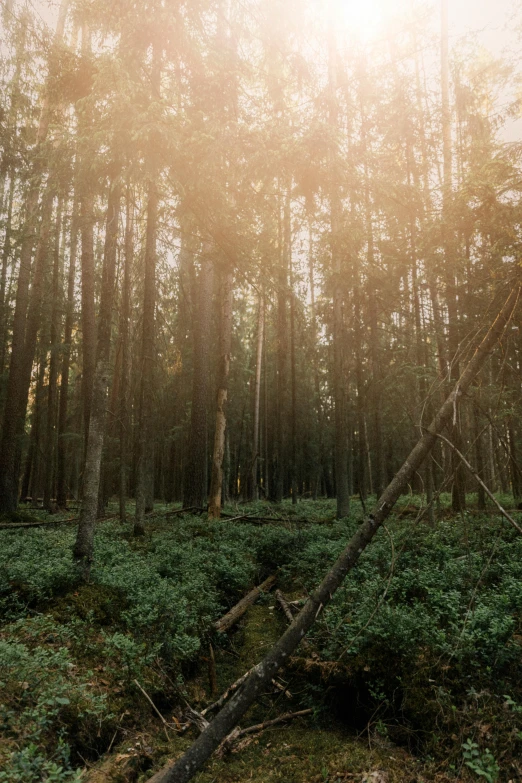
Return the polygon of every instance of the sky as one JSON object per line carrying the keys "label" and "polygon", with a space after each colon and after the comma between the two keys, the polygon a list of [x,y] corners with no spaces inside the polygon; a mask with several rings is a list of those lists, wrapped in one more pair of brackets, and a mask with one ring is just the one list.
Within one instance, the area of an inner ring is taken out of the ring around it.
{"label": "sky", "polygon": [[472,31],[479,32],[479,38],[486,47],[498,55],[505,46],[514,44],[514,36],[509,26],[509,19],[515,11],[518,4],[515,0],[449,0],[449,18],[452,37],[458,37]]}
{"label": "sky", "polygon": [[[477,34],[478,40],[495,55],[501,55],[504,51],[515,52],[522,47],[522,40],[518,40],[514,28],[513,18],[516,12],[521,19],[522,3],[512,0],[449,0],[450,30],[450,35],[453,41],[457,41],[460,37],[472,32]],[[508,121],[501,134],[504,141],[511,142],[522,141],[522,118]],[[506,99],[514,98],[514,95],[505,95]]]}
{"label": "sky", "polygon": [[[518,16],[522,21],[522,0],[448,0],[450,35],[450,45],[456,45],[463,36],[472,34],[493,54],[498,56],[507,51],[516,53],[518,49],[522,50],[522,36],[519,42],[514,29],[513,17],[518,10]],[[402,6],[407,7],[416,0],[320,0],[320,4],[337,16],[341,10],[348,24],[354,24],[361,29],[363,38],[372,35],[376,28],[375,20],[382,14],[382,9],[393,11]],[[54,27],[59,0],[30,0],[31,5],[45,21]],[[522,119],[509,121],[502,134],[505,142],[522,141]],[[438,8],[440,0],[432,0],[434,24],[438,24],[439,15]],[[512,99],[514,95],[505,95],[505,101]]]}

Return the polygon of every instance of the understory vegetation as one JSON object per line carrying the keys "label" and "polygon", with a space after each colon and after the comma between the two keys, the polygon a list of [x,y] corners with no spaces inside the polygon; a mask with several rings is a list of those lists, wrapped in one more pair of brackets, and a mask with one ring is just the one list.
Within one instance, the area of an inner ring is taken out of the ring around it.
{"label": "understory vegetation", "polygon": [[[175,732],[187,703],[199,710],[212,701],[207,674],[210,642],[213,647],[220,693],[261,658],[287,624],[272,593],[263,595],[236,630],[227,635],[214,632],[213,624],[255,584],[277,572],[277,584],[289,601],[300,602],[312,590],[359,524],[362,514],[355,500],[351,517],[336,522],[334,501],[304,501],[295,506],[285,502],[275,510],[266,503],[249,504],[241,513],[278,514],[274,522],[218,521],[211,524],[197,516],[168,517],[164,506],[153,513],[146,538],[134,539],[130,527],[112,519],[98,524],[91,581],[80,585],[69,553],[75,529],[65,524],[0,531],[0,669],[1,707],[0,780],[9,783],[91,780],[145,780],[148,771],[180,752],[196,731]],[[244,721],[247,726],[286,711],[313,708],[310,716],[279,732],[272,748],[268,732],[246,749],[216,762],[199,780],[240,780],[243,753],[262,780],[332,781],[366,770],[370,754],[382,754],[378,766],[393,780],[518,780],[522,750],[522,539],[495,513],[470,511],[456,517],[446,510],[450,498],[443,495],[436,525],[431,529],[411,498],[405,498],[317,622],[306,645],[299,648],[282,674],[283,693],[267,694]],[[293,741],[299,750],[291,763],[274,766],[270,751],[288,755]],[[163,725],[143,693],[148,695],[169,726]],[[263,774],[264,761],[273,771]]]}

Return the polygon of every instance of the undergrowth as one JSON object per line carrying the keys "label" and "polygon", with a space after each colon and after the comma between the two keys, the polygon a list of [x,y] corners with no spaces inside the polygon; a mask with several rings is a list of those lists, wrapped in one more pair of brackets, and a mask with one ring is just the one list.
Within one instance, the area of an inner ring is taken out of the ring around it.
{"label": "undergrowth", "polygon": [[[332,501],[305,501],[293,507],[286,503],[275,509],[262,502],[240,509],[263,516],[277,515],[284,520],[258,525],[245,521],[209,523],[200,517],[164,518],[161,508],[151,519],[145,540],[133,540],[128,527],[111,520],[98,525],[91,585],[78,585],[70,554],[75,529],[63,527],[0,531],[0,680],[2,691],[0,766],[3,781],[71,781],[86,758],[97,759],[125,727],[138,726],[149,709],[133,682],[139,680],[166,711],[174,710],[185,682],[195,674],[210,641],[226,649],[231,642],[212,633],[212,623],[254,584],[278,569],[280,586],[294,597],[304,597],[317,584],[358,525],[362,514],[356,504],[351,518],[335,522]],[[404,515],[413,505],[410,497],[366,551],[311,632],[313,651],[297,650],[291,664],[293,675],[301,679],[301,703],[335,715],[353,730],[366,731],[440,761],[446,772],[507,781],[522,753],[520,718],[522,711],[522,540],[496,516],[473,513],[450,519],[444,513],[434,530]]]}

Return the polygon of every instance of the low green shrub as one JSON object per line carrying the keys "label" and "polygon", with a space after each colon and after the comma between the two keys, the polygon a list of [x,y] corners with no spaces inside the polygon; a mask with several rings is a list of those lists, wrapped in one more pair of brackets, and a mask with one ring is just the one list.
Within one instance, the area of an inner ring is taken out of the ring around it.
{"label": "low green shrub", "polygon": [[113,717],[108,708],[106,695],[96,691],[92,683],[93,672],[89,670],[79,672],[68,648],[75,640],[75,630],[56,624],[51,617],[37,617],[19,621],[3,629],[0,639],[0,688],[2,695],[0,718],[1,731],[8,748],[12,743],[13,749],[2,761],[0,779],[11,782],[30,783],[43,780],[62,781],[77,780],[77,775],[70,762],[69,729],[81,725],[82,734],[96,734],[100,723],[110,721]]}
{"label": "low green shrub", "polygon": [[[310,633],[323,672],[331,672],[334,686],[346,684],[357,702],[359,714],[386,728],[391,739],[412,743],[436,755],[443,753],[457,766],[462,744],[480,730],[495,759],[522,752],[518,713],[507,703],[522,704],[522,541],[498,519],[467,515],[439,523],[435,529],[401,519],[399,514],[376,537]],[[71,529],[0,531],[0,611],[6,620],[26,617],[28,609],[53,612],[56,627],[49,636],[59,638],[60,620],[69,636],[56,642],[67,650],[64,659],[53,658],[55,669],[66,673],[64,661],[78,649],[91,660],[99,658],[111,678],[124,682],[147,677],[147,669],[158,659],[177,677],[182,663],[196,660],[203,640],[212,632],[212,623],[252,586],[277,569],[282,588],[306,595],[318,583],[356,529],[362,515],[356,503],[351,517],[335,523],[332,501],[299,503],[297,510],[284,502],[277,511],[286,521],[264,525],[223,521],[210,523],[196,516],[165,523],[158,514],[146,539],[135,541],[119,523],[106,522],[98,527],[91,585],[78,586],[70,554],[74,533]],[[59,754],[60,731],[73,725],[65,720],[70,705],[46,705],[57,741],[44,759],[68,771]],[[25,739],[36,746],[18,761],[33,767],[42,753],[30,730]],[[27,647],[26,655],[41,655],[11,630],[4,643]],[[306,670],[312,701],[327,690]],[[251,508],[264,517],[272,512],[261,502]],[[99,628],[95,640],[84,628]],[[487,737],[486,726],[496,726]],[[291,522],[289,509],[297,512]]]}

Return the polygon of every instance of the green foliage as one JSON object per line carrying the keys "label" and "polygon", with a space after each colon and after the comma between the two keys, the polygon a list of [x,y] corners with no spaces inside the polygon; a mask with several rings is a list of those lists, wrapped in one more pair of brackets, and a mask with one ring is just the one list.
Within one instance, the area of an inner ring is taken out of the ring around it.
{"label": "green foliage", "polygon": [[[54,755],[79,716],[88,670],[70,691],[63,686],[72,660],[102,661],[105,675],[116,688],[125,689],[134,678],[155,686],[151,670],[160,659],[176,679],[184,662],[197,660],[202,640],[212,633],[212,623],[252,586],[277,568],[282,589],[301,596],[314,588],[358,526],[356,505],[352,517],[333,523],[331,502],[299,505],[296,521],[292,522],[284,502],[279,512],[287,521],[260,526],[246,523],[213,522],[189,517],[172,525],[155,516],[150,536],[137,542],[117,523],[106,522],[97,529],[92,584],[77,586],[70,558],[73,531],[56,529],[3,532],[5,545],[0,551],[3,616],[22,618],[8,626],[3,638],[3,655],[13,673],[13,665],[58,671],[53,697],[71,699],[71,704],[47,703],[45,695],[30,708],[16,708],[26,755],[12,758],[10,764],[37,764],[38,757],[70,770]],[[413,731],[419,746],[435,755],[443,753],[457,765],[462,743],[482,725],[497,727],[487,744],[496,758],[520,752],[522,737],[516,726],[522,701],[520,639],[522,607],[522,541],[497,520],[465,517],[451,522],[440,521],[436,529],[398,519],[379,533],[314,627],[310,637],[320,660],[337,685],[346,682],[354,689],[365,720],[372,716],[380,734],[400,743]],[[303,701],[315,706],[328,689],[308,670]],[[27,605],[53,613],[54,617],[26,619]],[[493,768],[486,753],[480,753],[481,768],[491,775]],[[20,672],[9,676],[8,682],[29,682],[29,676]],[[252,650],[252,664],[263,646],[259,638]],[[113,707],[98,705],[106,720]],[[42,633],[51,640],[50,650],[42,644]],[[46,725],[55,743],[49,747]],[[310,523],[301,521],[309,510]]]}
{"label": "green foliage", "polygon": [[0,639],[0,685],[3,695],[0,717],[2,733],[17,749],[10,753],[3,766],[0,781],[63,781],[76,780],[77,776],[70,764],[70,748],[67,741],[68,729],[71,725],[81,724],[83,733],[88,731],[89,724],[96,724],[113,718],[107,707],[107,697],[93,688],[91,680],[93,672],[88,670],[79,675],[68,648],[75,639],[75,629],[55,624],[50,617],[37,617],[30,620],[20,620],[5,628]]}
{"label": "green foliage", "polygon": [[5,783],[39,783],[44,780],[48,783],[78,783],[81,779],[81,770],[74,770],[70,768],[70,754],[68,745],[60,739],[51,759],[40,753],[37,745],[31,743],[20,751],[14,752],[8,762],[7,768],[0,772],[0,782]]}
{"label": "green foliage", "polygon": [[71,530],[45,530],[37,528],[20,531],[1,531],[0,564],[0,613],[9,618],[23,614],[25,605],[36,600],[48,599],[52,596],[70,589],[74,584],[76,577],[70,553],[72,534]]}
{"label": "green foliage", "polygon": [[478,744],[469,739],[463,745],[463,757],[465,765],[475,773],[479,778],[483,778],[488,783],[496,783],[500,772],[499,767],[491,751],[487,748],[481,753]]}

